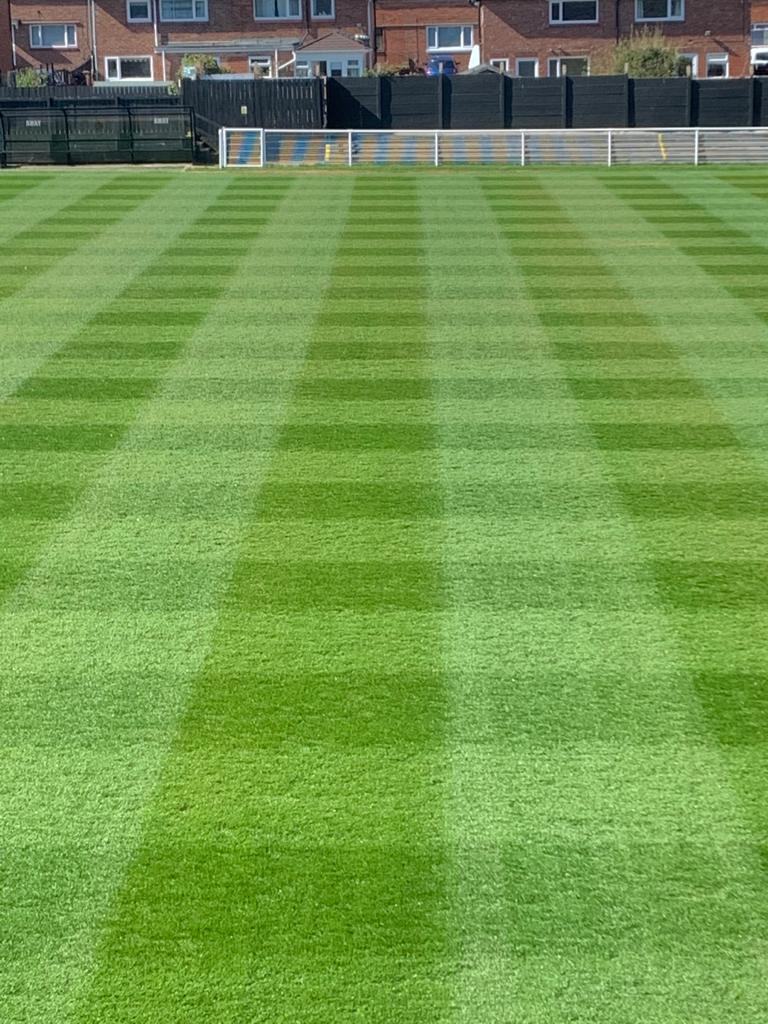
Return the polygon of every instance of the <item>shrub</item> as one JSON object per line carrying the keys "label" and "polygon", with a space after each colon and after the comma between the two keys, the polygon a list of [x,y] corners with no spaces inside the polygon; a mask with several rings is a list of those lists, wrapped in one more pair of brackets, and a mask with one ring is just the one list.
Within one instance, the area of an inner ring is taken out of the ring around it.
{"label": "shrub", "polygon": [[26,67],[16,72],[14,78],[14,83],[17,88],[35,88],[43,86],[47,84],[48,80],[47,74],[40,68]]}
{"label": "shrub", "polygon": [[383,62],[378,62],[371,68],[366,70],[364,73],[366,77],[380,77],[406,75],[413,73],[409,64],[394,64]]}
{"label": "shrub", "polygon": [[227,68],[223,66],[219,65],[217,58],[209,54],[195,53],[182,55],[179,72],[180,77],[183,68],[194,67],[197,71],[198,76],[213,75],[227,73]]}
{"label": "shrub", "polygon": [[659,29],[645,27],[642,31],[634,33],[630,36],[618,42],[613,52],[613,73],[626,73],[633,78],[649,78],[678,76],[685,73],[683,63],[674,46],[667,40]]}

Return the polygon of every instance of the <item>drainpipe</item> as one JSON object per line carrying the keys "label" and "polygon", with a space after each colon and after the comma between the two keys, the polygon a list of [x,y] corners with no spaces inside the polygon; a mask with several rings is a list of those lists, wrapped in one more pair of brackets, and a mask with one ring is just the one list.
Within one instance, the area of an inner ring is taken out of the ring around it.
{"label": "drainpipe", "polygon": [[368,0],[367,9],[367,17],[369,44],[371,48],[372,57],[371,66],[375,65],[377,61],[376,34],[375,19],[375,7],[374,0]]}
{"label": "drainpipe", "polygon": [[621,24],[620,19],[620,6],[621,0],[615,0],[615,36],[617,44],[620,40],[620,28]]}
{"label": "drainpipe", "polygon": [[94,0],[88,0],[88,8],[89,28],[91,39],[91,48],[92,78],[94,82],[98,79],[99,74],[97,41],[96,34],[96,21]]}
{"label": "drainpipe", "polygon": [[[12,68],[15,72],[17,68],[17,44],[16,40],[17,20],[12,18],[10,21],[11,38],[12,60]],[[10,16],[10,10],[9,12],[9,18]]]}
{"label": "drainpipe", "polygon": [[[155,51],[157,52],[159,48],[159,38],[158,17],[157,4],[156,0],[151,0],[152,20],[153,24],[154,44]],[[162,74],[163,83],[167,81],[166,60],[165,50],[161,50]]]}

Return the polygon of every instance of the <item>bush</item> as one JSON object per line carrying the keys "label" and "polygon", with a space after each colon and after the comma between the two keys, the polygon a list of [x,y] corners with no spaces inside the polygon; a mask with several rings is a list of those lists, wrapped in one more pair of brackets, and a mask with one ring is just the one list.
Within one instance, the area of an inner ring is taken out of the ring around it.
{"label": "bush", "polygon": [[364,72],[365,77],[375,77],[398,76],[412,74],[413,70],[408,63],[402,64],[393,64],[384,62],[380,62]]}
{"label": "bush", "polygon": [[16,71],[14,78],[14,85],[19,88],[35,88],[47,85],[48,81],[47,75],[42,69],[29,67]]}
{"label": "bush", "polygon": [[227,73],[228,69],[226,67],[219,65],[217,58],[208,54],[196,53],[182,55],[179,72],[180,77],[184,68],[193,67],[195,68],[199,77]]}
{"label": "bush", "polygon": [[685,73],[684,63],[679,56],[676,49],[664,36],[658,28],[650,29],[646,26],[643,30],[619,41],[613,52],[613,72],[621,74],[625,73],[634,78],[655,78],[679,76]]}

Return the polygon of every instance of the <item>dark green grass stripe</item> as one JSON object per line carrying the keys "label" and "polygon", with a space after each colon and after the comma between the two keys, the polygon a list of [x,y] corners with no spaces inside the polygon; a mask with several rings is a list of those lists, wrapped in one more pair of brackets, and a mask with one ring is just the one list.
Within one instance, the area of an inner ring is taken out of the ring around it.
{"label": "dark green grass stripe", "polygon": [[[721,749],[742,739],[747,745],[754,736],[754,727],[739,728],[752,718],[765,722],[765,700],[760,686],[765,674],[759,666],[750,682],[740,672],[704,671],[696,667],[702,652],[716,653],[719,664],[728,665],[739,653],[739,648],[752,642],[748,619],[728,627],[725,620],[705,619],[700,626],[697,618],[709,609],[745,608],[753,603],[760,607],[764,599],[764,551],[749,551],[750,561],[664,561],[650,556],[644,564],[682,652],[690,665],[685,675],[697,697],[712,738]],[[650,544],[668,519],[680,517],[697,523],[710,517],[725,523],[744,518],[761,519],[768,501],[768,481],[712,405],[709,424],[731,449],[733,478],[721,472],[708,483],[646,482],[617,473],[610,442],[592,420],[590,405],[576,387],[570,390],[605,457],[607,470],[628,514],[634,519],[640,540]],[[744,772],[741,763],[725,760],[732,769],[730,781],[742,800],[742,809],[755,837],[762,839],[768,825],[763,808],[765,773],[758,771],[754,778]],[[596,272],[615,283],[615,291],[631,313],[636,307],[633,297],[615,278],[610,265],[582,233],[585,284]],[[697,223],[711,225],[714,230],[731,230],[705,208],[680,196],[663,181],[654,178],[654,195],[674,197]],[[693,390],[697,385],[673,346],[649,328],[647,347],[653,346],[673,371],[676,380],[690,379]],[[608,183],[614,193],[635,210],[636,196],[621,179]],[[638,212],[667,235],[666,222],[639,208]],[[563,359],[562,345],[557,343],[558,327],[549,324],[554,351]],[[564,225],[571,234],[580,230],[563,210]],[[570,355],[578,359],[578,345],[572,345]],[[527,280],[526,264],[520,263],[520,271]],[[678,245],[678,235],[672,235],[669,243]],[[738,713],[733,709],[743,700]]]}
{"label": "dark green grass stripe", "polygon": [[[296,393],[277,443],[273,464],[252,511],[258,522],[246,542],[221,610],[213,651],[196,682],[149,817],[145,840],[130,870],[101,952],[101,969],[82,1021],[133,1019],[138,1001],[162,1019],[175,1014],[174,992],[191,978],[196,997],[184,1007],[187,1023],[240,1020],[244,1005],[272,1024],[352,1019],[422,1023],[442,1012],[445,988],[442,912],[444,869],[433,842],[439,790],[421,749],[439,742],[444,711],[439,629],[431,613],[442,605],[442,584],[437,561],[421,559],[405,540],[400,561],[363,563],[291,560],[293,523],[311,524],[329,517],[413,520],[442,514],[441,495],[428,462],[414,484],[386,483],[394,456],[381,449],[377,484],[342,487],[335,481],[284,483],[285,474],[295,473],[297,435],[305,447],[303,401],[326,362],[328,345],[349,346],[349,358],[357,359],[352,326],[320,314],[317,318]],[[408,330],[409,379],[428,378],[424,315]],[[426,296],[420,251],[407,270],[412,293]],[[416,189],[398,190],[412,226],[420,219]],[[361,180],[354,189],[350,213],[367,210],[367,187]],[[434,441],[428,411],[414,429],[418,442]],[[334,266],[324,309],[335,302],[337,282],[347,280]],[[271,521],[286,523],[273,541],[264,541],[261,525]],[[394,455],[414,450],[406,436],[392,437]],[[167,943],[170,935],[185,935],[184,943]]]}
{"label": "dark green grass stripe", "polygon": [[[153,179],[129,198],[112,203],[102,212],[94,214],[90,204],[109,193],[109,183],[104,184],[74,201],[56,213],[11,236],[15,253],[27,253],[26,257],[16,255],[15,262],[20,271],[9,282],[4,276],[4,268],[0,265],[1,299],[9,298],[28,284],[31,280],[49,270],[64,255],[68,255],[117,224],[123,218],[174,180],[170,175],[166,178]],[[61,249],[55,245],[48,249],[45,245],[36,251],[33,260],[28,254],[29,245],[60,239],[66,240],[66,247]]]}
{"label": "dark green grass stripe", "polygon": [[[106,333],[113,322],[123,325],[117,335],[125,334],[130,322],[129,314],[120,313],[116,318],[109,308],[94,317],[69,341],[40,366],[34,375],[26,379],[12,397],[0,406],[0,447],[10,451],[51,453],[71,451],[94,452],[104,456],[118,447],[146,403],[157,390],[170,363],[179,356],[187,336],[202,320],[203,312],[182,320],[148,321],[139,314],[141,338],[152,337],[154,323],[161,322],[172,330],[173,341],[113,342]],[[50,522],[50,529],[69,514],[74,503],[87,487],[96,466],[94,462],[67,487],[34,478],[34,468],[28,482],[0,492],[0,540],[6,531],[13,534],[18,519],[38,519]],[[151,360],[158,368],[153,375],[130,381],[132,402],[123,402],[121,418],[113,414],[108,422],[100,422],[98,402],[90,401],[98,395],[105,399],[111,383],[87,378],[57,378],[57,368],[62,362],[89,357],[129,363],[134,359]],[[94,421],[76,424],[37,425],[35,411],[40,392],[49,389],[51,380],[57,380],[69,399],[91,403]],[[0,580],[0,598],[23,578],[48,534],[37,534],[25,553]],[[177,242],[173,239],[140,276],[151,277],[154,270],[163,266],[168,252],[174,251]],[[227,279],[217,278],[218,291],[208,300],[211,306],[224,292]],[[119,309],[123,295],[117,295],[110,307]],[[274,195],[275,208],[285,193],[277,191]],[[215,208],[216,200],[207,209]]]}

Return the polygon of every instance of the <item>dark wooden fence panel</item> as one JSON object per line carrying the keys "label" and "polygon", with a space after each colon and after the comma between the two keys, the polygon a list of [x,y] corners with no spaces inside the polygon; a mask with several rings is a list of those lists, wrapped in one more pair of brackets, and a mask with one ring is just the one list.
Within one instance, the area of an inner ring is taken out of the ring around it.
{"label": "dark wooden fence panel", "polygon": [[626,76],[576,77],[567,79],[568,119],[568,127],[581,128],[626,127],[629,122],[629,81]]}
{"label": "dark wooden fence panel", "polygon": [[182,102],[212,126],[311,129],[325,128],[324,114],[323,81],[319,79],[243,80],[219,81],[215,79],[184,80],[182,84]]}
{"label": "dark wooden fence panel", "polygon": [[442,116],[442,89],[440,76],[430,77],[404,76],[392,78],[382,78],[382,116],[385,127],[393,129],[433,129],[441,126]]}
{"label": "dark wooden fence panel", "polygon": [[747,127],[753,123],[753,91],[751,79],[730,80],[715,79],[693,83],[693,97],[691,123],[702,127]]}
{"label": "dark wooden fence panel", "polygon": [[505,83],[504,76],[491,73],[468,76],[444,76],[447,99],[444,127],[454,129],[504,129],[504,93]]}
{"label": "dark wooden fence panel", "polygon": [[327,127],[345,129],[379,129],[383,127],[382,112],[381,77],[362,78],[328,79],[326,95]]}
{"label": "dark wooden fence panel", "polygon": [[170,92],[169,86],[121,86],[59,86],[31,88],[0,87],[0,106],[7,108],[22,106],[33,106],[37,108],[70,105],[74,102],[86,104],[90,107],[103,105],[112,106],[123,106],[135,104],[147,105],[156,102],[166,106],[180,103],[180,98]]}
{"label": "dark wooden fence panel", "polygon": [[755,126],[768,126],[768,77],[755,77],[753,80],[754,98],[753,115]]}
{"label": "dark wooden fence panel", "polygon": [[630,79],[630,126],[641,127],[686,127],[691,125],[691,81],[685,77],[671,79]]}
{"label": "dark wooden fence panel", "polygon": [[566,99],[567,82],[565,78],[520,78],[511,80],[512,89],[511,120],[508,127],[521,129],[528,128],[554,129],[566,127],[567,110]]}

